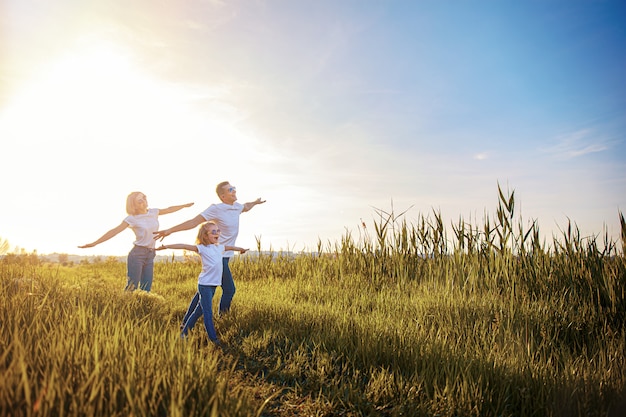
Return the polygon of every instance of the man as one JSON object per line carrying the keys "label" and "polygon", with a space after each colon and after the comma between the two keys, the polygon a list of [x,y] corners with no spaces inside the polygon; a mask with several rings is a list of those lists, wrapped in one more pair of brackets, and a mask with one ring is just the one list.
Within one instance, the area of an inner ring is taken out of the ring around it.
{"label": "man", "polygon": [[[234,246],[239,232],[239,217],[241,213],[249,211],[255,206],[266,202],[260,198],[252,202],[248,202],[243,205],[237,202],[236,188],[227,181],[217,184],[216,191],[221,203],[211,205],[197,216],[176,226],[160,231],[154,233],[156,239],[161,239],[175,232],[191,229],[207,221],[213,220],[218,226],[221,232],[219,243],[225,246]],[[222,296],[220,301],[219,312],[221,314],[227,313],[230,309],[231,303],[235,293],[235,284],[229,266],[230,259],[233,255],[234,251],[228,251],[223,254]],[[183,325],[187,318],[186,314]]]}

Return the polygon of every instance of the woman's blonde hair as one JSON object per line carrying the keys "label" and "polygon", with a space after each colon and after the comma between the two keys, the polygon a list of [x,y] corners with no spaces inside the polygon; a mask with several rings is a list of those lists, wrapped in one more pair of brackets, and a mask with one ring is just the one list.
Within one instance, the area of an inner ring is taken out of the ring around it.
{"label": "woman's blonde hair", "polygon": [[198,234],[196,240],[196,244],[201,244],[206,245],[210,244],[209,240],[208,239],[208,234],[209,226],[217,226],[217,224],[216,223],[212,221],[208,221],[201,225],[198,231]]}
{"label": "woman's blonde hair", "polygon": [[137,191],[131,193],[127,196],[126,205],[126,211],[129,215],[133,215],[140,214],[137,209],[135,201],[138,195],[146,195],[141,192]]}

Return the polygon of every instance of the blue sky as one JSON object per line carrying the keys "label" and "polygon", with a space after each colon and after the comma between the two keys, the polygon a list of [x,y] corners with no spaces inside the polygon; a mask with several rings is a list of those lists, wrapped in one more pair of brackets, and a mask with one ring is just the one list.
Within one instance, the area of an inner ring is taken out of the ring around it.
{"label": "blue sky", "polygon": [[[620,1],[345,1],[55,1],[7,0],[2,3],[0,47],[0,159],[6,184],[0,212],[0,237],[28,251],[124,255],[133,243],[130,231],[89,250],[75,248],[98,237],[125,218],[124,201],[130,191],[145,191],[152,208],[193,201],[194,207],[159,218],[164,228],[193,217],[216,199],[214,185],[225,179],[237,186],[240,203],[263,197],[268,202],[243,215],[239,245],[254,248],[258,237],[266,248],[300,250],[313,249],[318,241],[335,242],[348,230],[358,237],[361,219],[371,225],[378,209],[405,211],[408,223],[437,209],[449,225],[462,217],[477,225],[497,209],[497,184],[515,192],[518,214],[525,225],[536,219],[547,238],[573,220],[585,236],[606,232],[619,237],[618,212],[626,208],[626,6]],[[168,237],[170,243],[193,242],[195,230]]]}

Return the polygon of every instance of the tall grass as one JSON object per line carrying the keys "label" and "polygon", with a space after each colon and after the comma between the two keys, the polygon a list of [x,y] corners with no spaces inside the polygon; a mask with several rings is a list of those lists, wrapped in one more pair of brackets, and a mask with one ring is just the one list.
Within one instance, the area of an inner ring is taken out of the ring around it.
{"label": "tall grass", "polygon": [[[515,202],[513,193],[507,194],[498,189],[499,201],[494,220],[486,217],[481,228],[459,221],[452,225],[453,235],[448,235],[440,213],[420,217],[411,225],[400,215],[379,209],[371,236],[365,226],[357,241],[348,232],[337,244],[324,246],[320,241],[316,252],[292,257],[282,254],[242,259],[235,274],[248,280],[244,304],[252,306],[244,319],[231,324],[238,327],[251,324],[243,333],[255,341],[244,357],[269,356],[262,369],[265,375],[287,378],[289,386],[303,387],[339,404],[348,403],[363,413],[465,415],[603,415],[625,390],[624,336],[626,265],[616,242],[580,237],[575,225],[569,224],[561,237],[554,237],[551,245],[540,239],[538,222],[515,224]],[[293,366],[283,360],[284,354],[265,353],[277,347],[298,357],[309,358],[306,365]]]}
{"label": "tall grass", "polygon": [[171,329],[174,313],[170,304],[161,296],[142,293],[125,293],[120,290],[120,271],[116,264],[108,264],[63,268],[36,267],[3,263],[0,267],[2,311],[0,370],[0,414],[9,416],[30,415],[170,416],[215,415],[247,416],[242,397],[227,390],[229,368],[220,364],[214,352],[198,349],[194,343],[182,343]]}
{"label": "tall grass", "polygon": [[575,224],[569,224],[550,243],[540,238],[538,222],[523,223],[516,215],[514,193],[505,193],[498,186],[498,207],[477,226],[460,218],[452,223],[450,234],[441,215],[435,211],[409,224],[402,213],[377,209],[371,231],[364,223],[356,239],[348,231],[339,242],[317,245],[316,251],[297,254],[261,250],[248,256],[238,256],[230,263],[238,288],[232,313],[216,320],[217,331],[227,347],[222,352],[209,348],[201,323],[185,344],[178,340],[178,326],[187,303],[193,294],[200,265],[194,258],[157,265],[153,294],[121,292],[125,264],[110,262],[68,268],[6,261],[0,263],[1,330],[0,383],[0,414],[5,415],[289,415],[560,416],[606,416],[623,397],[626,387],[625,339],[626,225],[620,212],[622,242],[611,242],[607,236],[581,237]]}

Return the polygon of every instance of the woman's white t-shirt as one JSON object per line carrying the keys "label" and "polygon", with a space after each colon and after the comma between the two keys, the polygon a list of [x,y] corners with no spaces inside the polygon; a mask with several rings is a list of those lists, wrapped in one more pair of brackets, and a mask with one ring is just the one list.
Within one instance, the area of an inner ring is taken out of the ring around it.
{"label": "woman's white t-shirt", "polygon": [[124,221],[129,224],[130,228],[134,231],[136,238],[134,245],[151,248],[155,248],[154,232],[158,231],[159,227],[158,217],[159,209],[154,208],[152,209],[148,209],[148,212],[144,214],[134,215],[130,215],[125,218]]}
{"label": "woman's white t-shirt", "polygon": [[198,285],[221,286],[222,284],[222,279],[223,265],[222,261],[225,245],[217,244],[204,245],[200,244],[196,246],[201,257],[202,265],[202,270],[199,276],[198,281]]}

